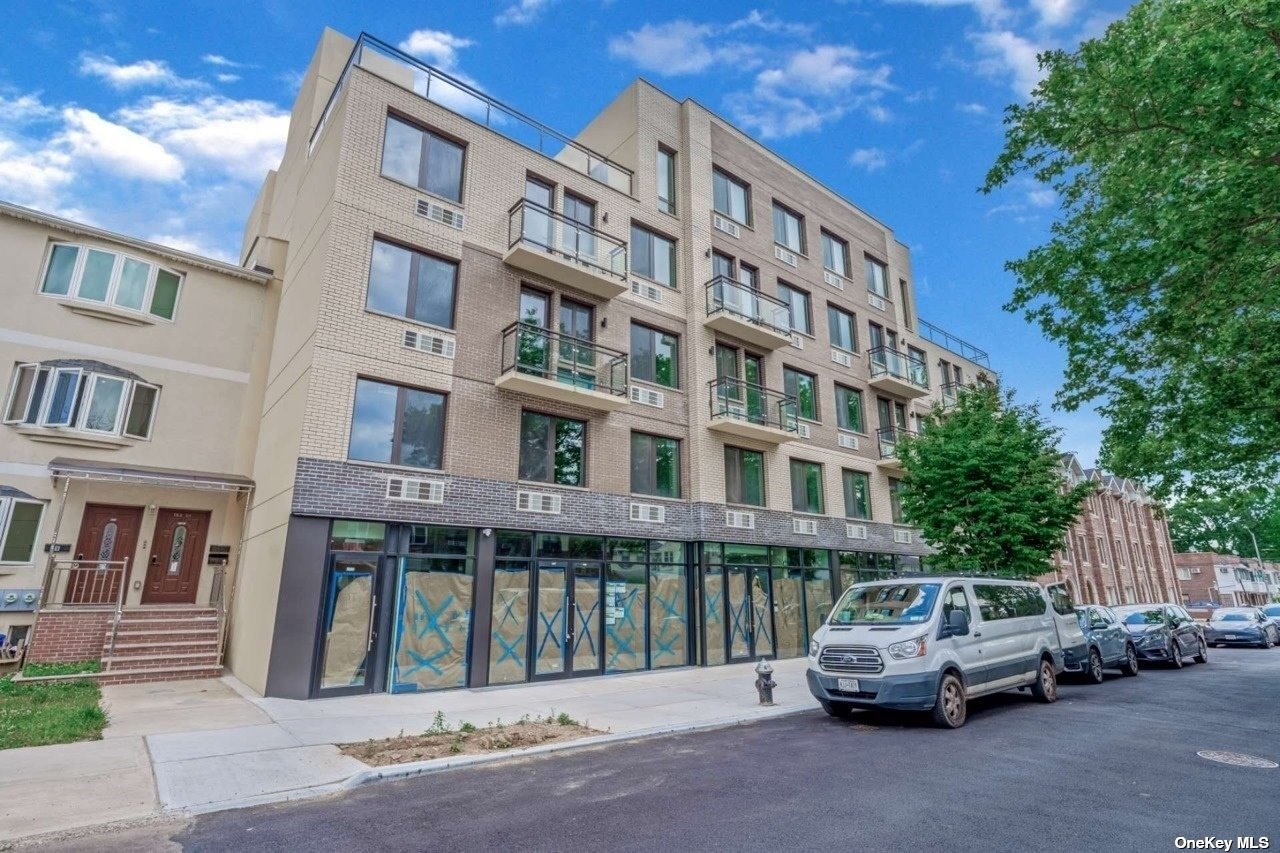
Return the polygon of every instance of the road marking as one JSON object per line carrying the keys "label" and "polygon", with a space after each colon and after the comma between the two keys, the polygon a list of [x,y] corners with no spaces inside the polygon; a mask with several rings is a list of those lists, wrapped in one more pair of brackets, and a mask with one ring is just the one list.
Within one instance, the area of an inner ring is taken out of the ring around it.
{"label": "road marking", "polygon": [[1266,769],[1273,769],[1280,766],[1277,762],[1258,757],[1236,752],[1217,750],[1199,750],[1196,755],[1207,760],[1233,766]]}

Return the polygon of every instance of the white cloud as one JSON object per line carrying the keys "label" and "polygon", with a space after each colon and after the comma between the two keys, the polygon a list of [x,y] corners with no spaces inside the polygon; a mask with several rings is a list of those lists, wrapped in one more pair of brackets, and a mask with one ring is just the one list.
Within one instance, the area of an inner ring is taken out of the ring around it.
{"label": "white cloud", "polygon": [[289,114],[274,105],[259,100],[235,100],[221,96],[208,96],[192,101],[153,97],[119,111],[118,115],[125,124],[159,141],[188,160],[210,165],[245,179],[261,179],[268,170],[276,168],[281,157],[288,128]]}
{"label": "white cloud", "polygon": [[219,248],[208,244],[200,237],[188,234],[174,233],[161,233],[145,237],[148,241],[172,248],[206,257],[217,258],[234,262],[238,259],[229,257]]}
{"label": "white cloud", "polygon": [[446,31],[421,29],[411,32],[399,45],[400,49],[427,62],[435,65],[446,71],[451,71],[457,67],[458,51],[474,44],[473,40],[457,36]]}
{"label": "white cloud", "polygon": [[890,113],[879,101],[884,92],[892,88],[889,80],[891,69],[887,64],[869,65],[865,54],[853,47],[841,45],[820,45],[791,52],[780,65],[758,72],[752,91],[734,93],[727,100],[736,120],[748,128],[757,130],[765,138],[785,137],[819,129],[823,124],[839,118],[852,109],[862,109],[875,121],[888,121]]}
{"label": "white cloud", "polygon": [[812,49],[793,52],[782,67],[762,71],[757,77],[758,85],[773,89],[784,89],[821,95],[839,94],[856,86],[874,89],[889,88],[890,67],[884,64],[874,67],[861,65],[864,55],[855,48],[838,45],[821,45]]}
{"label": "white cloud", "polygon": [[1042,77],[1036,55],[1044,49],[1030,40],[1007,29],[983,31],[971,34],[970,39],[981,56],[977,67],[982,73],[995,78],[1008,79],[1014,91],[1024,97],[1030,94]]}
{"label": "white cloud", "polygon": [[71,107],[63,110],[64,130],[54,140],[55,146],[64,146],[72,158],[92,163],[105,170],[124,177],[163,182],[175,181],[183,177],[184,169],[182,162],[162,145],[126,127],[107,120],[87,109]]}
{"label": "white cloud", "polygon": [[187,87],[200,85],[198,81],[185,79],[177,75],[166,62],[158,60],[142,60],[123,66],[108,55],[81,54],[78,70],[81,75],[97,77],[103,80],[116,89],[125,89],[144,86],[163,87]]}
{"label": "white cloud", "polygon": [[231,68],[245,68],[243,64],[229,59],[224,56],[217,54],[206,54],[201,57],[201,61],[208,64],[220,67]]}
{"label": "white cloud", "polygon": [[744,17],[728,24],[725,29],[731,31],[750,29],[755,29],[770,33],[779,33],[796,36],[806,36],[811,34],[814,28],[810,25],[778,19],[766,13],[753,9]]}
{"label": "white cloud", "polygon": [[220,73],[216,75],[217,81],[221,83],[233,83],[241,80],[240,75],[229,73]]}
{"label": "white cloud", "polygon": [[59,207],[58,193],[74,179],[69,156],[65,153],[42,146],[31,146],[10,138],[0,135],[0,197],[16,203],[48,210],[53,210]]}
{"label": "white cloud", "polygon": [[1057,202],[1057,194],[1053,189],[1041,187],[1028,191],[1027,196],[1027,201],[1034,207],[1043,208],[1051,206]]}
{"label": "white cloud", "polygon": [[1013,14],[1003,0],[885,0],[892,5],[913,5],[937,8],[960,7],[970,7],[976,11],[983,20],[989,25],[1006,20]]}
{"label": "white cloud", "polygon": [[1050,27],[1059,27],[1069,23],[1073,20],[1080,9],[1080,0],[1030,0],[1030,6],[1038,14],[1041,24]]}
{"label": "white cloud", "polygon": [[881,149],[877,148],[861,148],[853,151],[849,159],[851,165],[865,169],[869,173],[884,168],[888,162],[887,154]]}
{"label": "white cloud", "polygon": [[509,25],[527,25],[535,22],[550,4],[550,0],[517,0],[497,14],[493,19],[494,23],[500,26]]}
{"label": "white cloud", "polygon": [[16,125],[49,118],[56,115],[56,111],[42,102],[37,95],[26,94],[11,98],[0,96],[0,121]]}
{"label": "white cloud", "polygon": [[984,116],[988,114],[989,110],[985,105],[975,102],[965,102],[956,104],[957,111],[965,114],[977,116]]}
{"label": "white cloud", "polygon": [[715,64],[727,61],[742,54],[742,46],[731,43],[712,44],[712,39],[718,28],[708,24],[699,24],[681,19],[657,25],[649,24],[610,40],[608,47],[611,56],[630,61],[642,69],[666,75],[678,75],[700,73]]}

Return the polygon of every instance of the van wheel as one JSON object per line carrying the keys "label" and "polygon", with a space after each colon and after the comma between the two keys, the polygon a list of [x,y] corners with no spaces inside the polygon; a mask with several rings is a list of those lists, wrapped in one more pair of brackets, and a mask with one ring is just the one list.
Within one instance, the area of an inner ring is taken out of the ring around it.
{"label": "van wheel", "polygon": [[1126,676],[1132,677],[1139,675],[1139,663],[1136,650],[1132,645],[1127,645],[1125,660],[1120,668],[1122,673]]}
{"label": "van wheel", "polygon": [[1105,680],[1103,662],[1100,652],[1096,649],[1090,648],[1088,666],[1086,673],[1089,681],[1094,684],[1100,684]]}
{"label": "van wheel", "polygon": [[1035,682],[1032,686],[1032,694],[1038,700],[1045,703],[1054,703],[1058,697],[1056,676],[1052,661],[1046,658],[1041,661]]}
{"label": "van wheel", "polygon": [[936,725],[943,728],[955,729],[964,725],[967,715],[967,705],[963,683],[955,674],[950,672],[943,675],[932,714],[933,720]]}
{"label": "van wheel", "polygon": [[846,719],[850,717],[853,711],[852,704],[822,700],[820,704],[825,713],[832,717],[840,719]]}
{"label": "van wheel", "polygon": [[1198,651],[1195,657],[1196,662],[1200,664],[1207,664],[1207,652],[1208,650],[1205,642],[1202,638],[1199,642]]}

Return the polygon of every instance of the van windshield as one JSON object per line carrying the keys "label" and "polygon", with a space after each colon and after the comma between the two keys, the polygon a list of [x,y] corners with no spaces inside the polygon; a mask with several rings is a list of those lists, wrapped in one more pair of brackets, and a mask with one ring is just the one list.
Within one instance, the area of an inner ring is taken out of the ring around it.
{"label": "van windshield", "polygon": [[890,625],[917,624],[928,621],[940,589],[940,583],[904,583],[895,584],[855,585],[843,595],[830,620],[831,625],[863,625],[867,624]]}

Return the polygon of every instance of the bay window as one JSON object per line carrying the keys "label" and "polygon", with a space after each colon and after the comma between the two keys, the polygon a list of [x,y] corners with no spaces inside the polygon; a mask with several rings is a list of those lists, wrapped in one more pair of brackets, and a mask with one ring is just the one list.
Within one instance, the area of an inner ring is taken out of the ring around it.
{"label": "bay window", "polygon": [[66,243],[54,243],[51,248],[39,289],[42,294],[87,303],[94,303],[165,320],[173,320],[182,280],[182,274],[149,261],[100,248]]}
{"label": "bay window", "polygon": [[21,364],[17,366],[5,407],[5,423],[22,426],[66,429],[104,435],[123,435],[131,438],[150,439],[160,388],[144,381],[136,375],[100,362],[66,359],[38,363]]}

